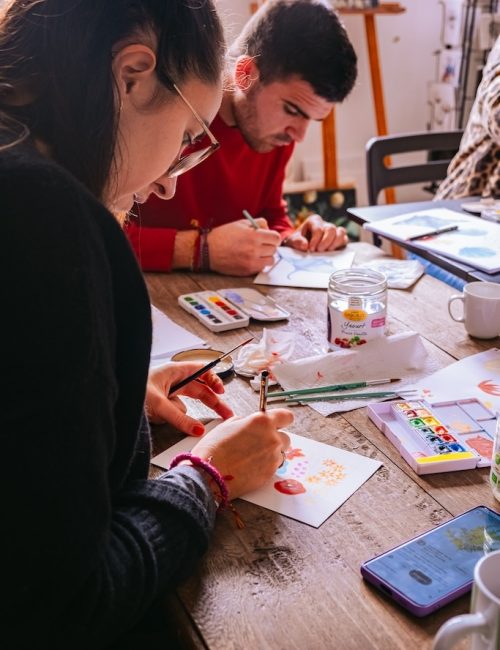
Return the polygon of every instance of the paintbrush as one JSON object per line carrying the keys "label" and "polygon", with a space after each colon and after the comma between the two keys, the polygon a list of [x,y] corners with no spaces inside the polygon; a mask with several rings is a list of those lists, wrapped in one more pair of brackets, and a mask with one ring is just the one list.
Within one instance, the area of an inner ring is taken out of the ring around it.
{"label": "paintbrush", "polygon": [[367,399],[388,398],[393,398],[411,396],[417,392],[416,390],[400,391],[398,392],[390,391],[363,393],[355,393],[328,395],[321,394],[314,396],[304,396],[306,397],[297,396],[285,397],[283,401],[288,404],[294,403],[297,404],[310,402],[329,401],[365,400]]}
{"label": "paintbrush", "polygon": [[169,390],[169,395],[177,391],[189,383],[195,380],[203,374],[209,370],[217,365],[220,361],[233,352],[237,349],[245,345],[255,338],[253,336],[248,339],[241,343],[240,343],[232,349],[218,357],[184,379],[171,387]]}
{"label": "paintbrush", "polygon": [[345,390],[350,390],[358,388],[363,388],[368,386],[396,382],[401,380],[398,378],[384,378],[382,379],[370,380],[341,384],[337,384],[315,387],[317,388],[308,388],[283,391],[276,391],[268,395],[268,399],[285,397],[285,396],[313,394],[325,392],[331,392]]}
{"label": "paintbrush", "polygon": [[265,370],[261,372],[260,385],[259,406],[260,412],[265,412],[266,410],[267,397],[268,391],[269,371]]}

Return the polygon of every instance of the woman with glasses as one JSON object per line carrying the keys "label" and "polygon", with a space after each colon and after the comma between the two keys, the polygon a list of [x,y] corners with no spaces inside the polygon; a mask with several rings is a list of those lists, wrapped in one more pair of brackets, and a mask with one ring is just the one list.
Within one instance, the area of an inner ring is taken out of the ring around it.
{"label": "woman with glasses", "polygon": [[[2,441],[1,465],[3,534],[1,540],[3,602],[0,629],[12,648],[106,648],[140,620],[163,591],[188,572],[207,545],[218,506],[262,484],[280,464],[289,439],[279,430],[293,419],[288,411],[278,409],[242,418],[230,418],[199,441],[188,458],[156,480],[148,480],[149,432],[143,413],[151,338],[150,307],[143,279],[116,216],[153,193],[166,199],[174,193],[176,176],[200,161],[216,148],[216,142],[196,157],[182,158],[182,149],[205,133],[220,104],[223,51],[221,28],[211,0],[14,0],[6,3],[0,18],[0,195],[2,199],[3,342]],[[160,419],[170,384],[192,372],[192,366],[164,370],[151,389],[147,408]],[[217,401],[222,386],[209,374],[199,396],[227,417],[229,410]]]}

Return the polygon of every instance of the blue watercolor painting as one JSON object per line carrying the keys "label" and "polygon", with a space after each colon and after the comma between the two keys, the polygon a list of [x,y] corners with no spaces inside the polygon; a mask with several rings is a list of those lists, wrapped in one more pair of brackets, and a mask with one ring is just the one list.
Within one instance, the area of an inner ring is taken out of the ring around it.
{"label": "blue watercolor painting", "polygon": [[[366,228],[390,239],[401,241],[413,239],[412,246],[440,254],[489,273],[498,273],[500,269],[500,225],[477,217],[444,208],[433,208],[420,211],[390,217],[366,224]],[[447,226],[458,226],[457,230],[433,235],[428,231]]]}

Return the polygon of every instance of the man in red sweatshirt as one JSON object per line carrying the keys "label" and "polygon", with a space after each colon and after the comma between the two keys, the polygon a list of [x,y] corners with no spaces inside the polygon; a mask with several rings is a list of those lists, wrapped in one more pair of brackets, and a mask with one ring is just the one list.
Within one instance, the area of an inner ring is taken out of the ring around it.
{"label": "man in red sweatshirt", "polygon": [[[167,271],[185,268],[241,276],[255,274],[272,262],[277,245],[286,245],[304,251],[326,251],[347,245],[346,231],[312,214],[296,231],[288,217],[282,194],[286,166],[293,152],[295,142],[303,141],[310,120],[321,121],[327,117],[336,102],[341,102],[350,92],[357,77],[356,54],[337,15],[326,0],[268,0],[248,22],[230,50],[231,70],[219,113],[210,128],[221,147],[202,165],[194,168],[178,179],[176,194],[170,201],[161,200],[166,193],[161,186],[145,204],[139,196],[126,231],[144,271]],[[193,134],[185,133],[187,151],[208,147],[204,139],[199,143],[193,142]],[[243,217],[243,209],[254,216],[254,224]]]}

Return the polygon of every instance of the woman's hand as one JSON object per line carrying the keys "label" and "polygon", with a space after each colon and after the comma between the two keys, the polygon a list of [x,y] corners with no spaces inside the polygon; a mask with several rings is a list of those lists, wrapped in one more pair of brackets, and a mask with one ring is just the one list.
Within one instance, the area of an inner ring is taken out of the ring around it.
{"label": "woman's hand", "polygon": [[293,423],[293,414],[287,409],[278,408],[264,412],[258,412],[246,417],[232,417],[211,430],[192,450],[193,454],[211,462],[225,478],[229,493],[229,498],[233,499],[258,488],[271,478],[283,461],[283,453],[289,448],[290,442],[288,435],[279,429]]}
{"label": "woman's hand", "polygon": [[201,436],[205,430],[204,425],[199,421],[187,415],[185,406],[178,396],[182,395],[200,400],[224,419],[230,418],[234,412],[217,396],[224,393],[224,387],[222,382],[214,372],[209,371],[177,391],[174,397],[168,395],[171,386],[179,382],[199,369],[204,364],[193,362],[171,362],[150,371],[147,385],[145,406],[147,415],[150,422],[157,424],[166,422],[188,435]]}

